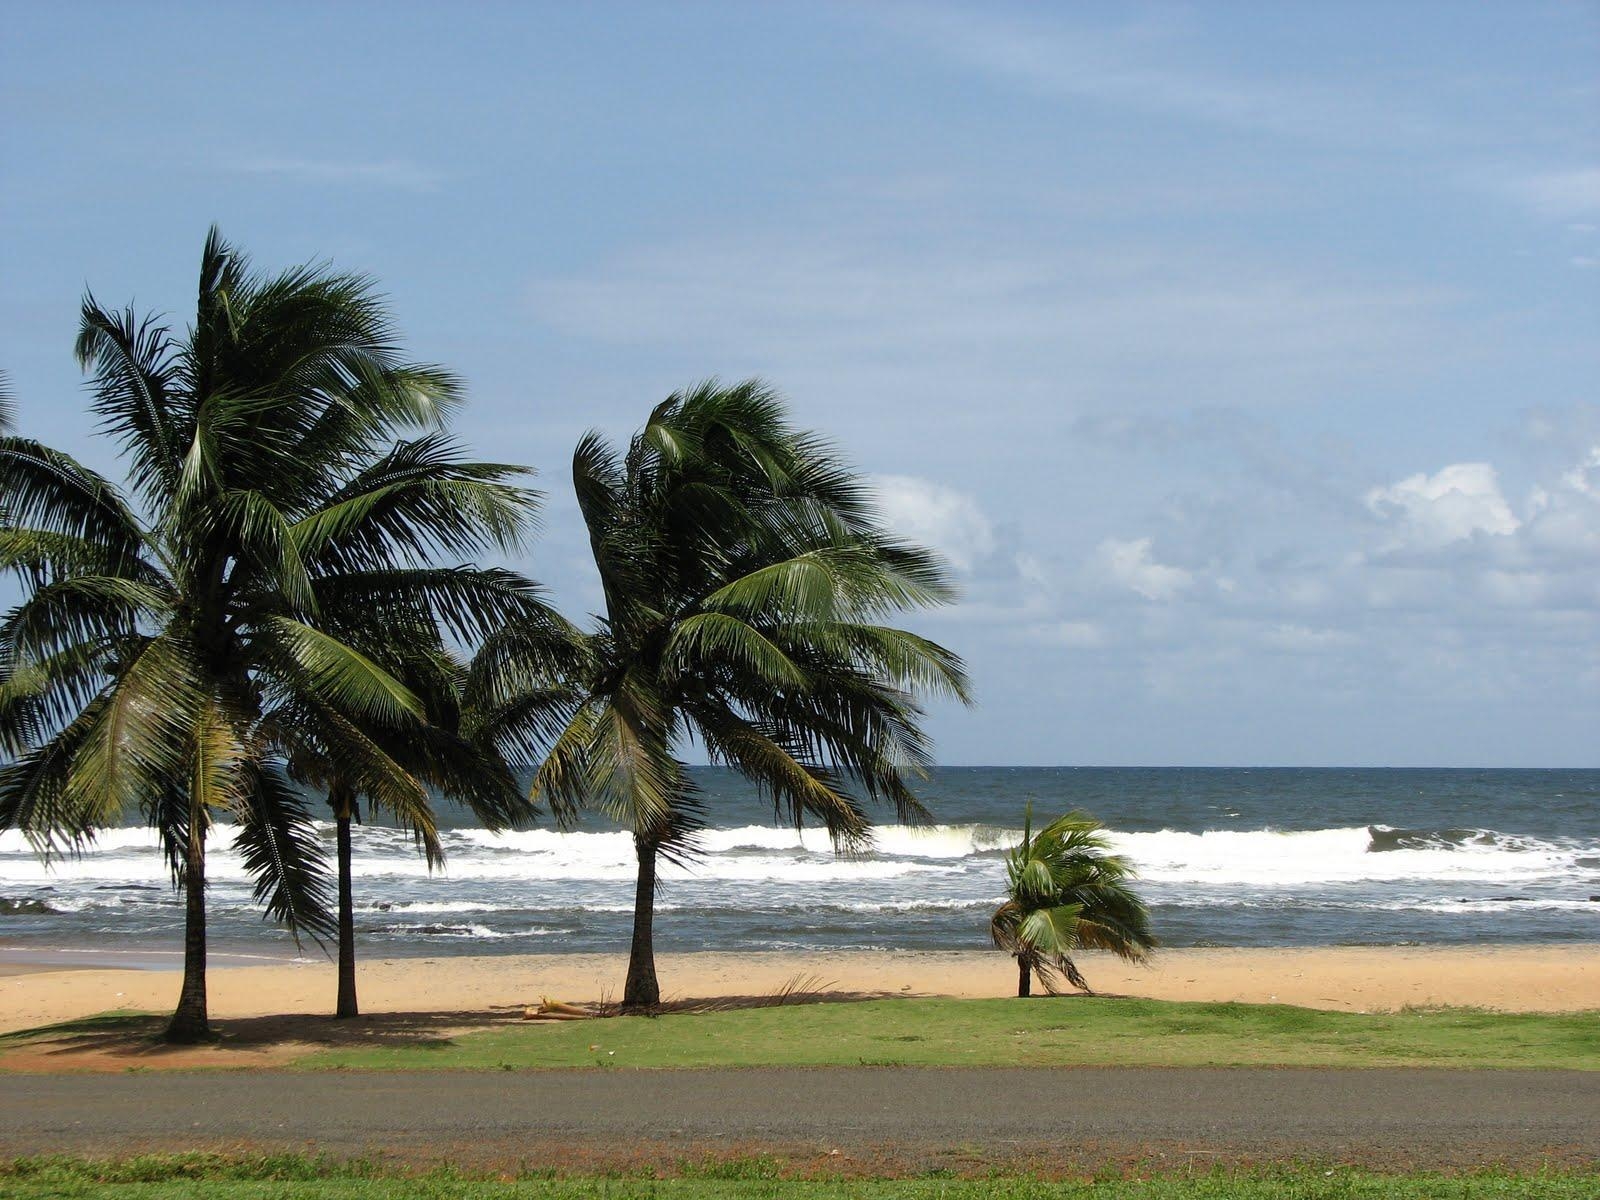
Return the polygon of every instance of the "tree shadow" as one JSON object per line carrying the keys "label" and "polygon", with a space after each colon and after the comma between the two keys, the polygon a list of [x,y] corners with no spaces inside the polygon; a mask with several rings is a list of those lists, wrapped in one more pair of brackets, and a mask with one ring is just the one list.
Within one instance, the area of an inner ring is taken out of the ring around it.
{"label": "tree shadow", "polygon": [[[0,1068],[24,1071],[113,1071],[215,1067],[249,1068],[285,1065],[315,1050],[347,1048],[441,1049],[454,1045],[461,1035],[520,1025],[537,1025],[524,1014],[534,1011],[519,1005],[466,1010],[373,1013],[344,1019],[318,1014],[281,1014],[213,1019],[214,1039],[196,1045],[175,1045],[160,1040],[168,1017],[145,1013],[112,1013],[0,1035]],[[911,992],[841,991],[815,977],[796,977],[774,992],[729,996],[669,998],[650,1015],[692,1015],[778,1007],[910,998]],[[582,1007],[592,1021],[619,1017],[617,1005],[608,999]]]}
{"label": "tree shadow", "polygon": [[213,1020],[214,1038],[195,1045],[175,1045],[160,1040],[168,1018],[159,1015],[127,1014],[101,1016],[13,1033],[0,1038],[0,1062],[11,1070],[117,1070],[172,1067],[277,1065],[319,1048],[402,1046],[417,1048],[450,1046],[460,1034],[521,1022],[521,1007],[489,1010],[379,1013],[344,1020],[322,1015],[288,1014]]}
{"label": "tree shadow", "polygon": [[880,1000],[913,998],[913,993],[898,991],[840,991],[829,988],[788,991],[781,993],[753,994],[696,998],[690,997],[666,999],[656,1010],[658,1015],[679,1014],[700,1014],[755,1009],[837,1003],[855,1003]]}

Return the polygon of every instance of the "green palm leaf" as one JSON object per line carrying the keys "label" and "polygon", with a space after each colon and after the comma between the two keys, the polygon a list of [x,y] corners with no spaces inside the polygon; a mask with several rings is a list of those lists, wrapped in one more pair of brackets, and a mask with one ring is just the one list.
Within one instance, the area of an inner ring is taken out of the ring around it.
{"label": "green palm leaf", "polygon": [[1085,992],[1089,989],[1072,955],[1079,950],[1103,950],[1131,961],[1143,961],[1158,942],[1150,930],[1147,910],[1132,889],[1135,873],[1125,860],[1109,852],[1109,840],[1100,824],[1081,812],[1069,812],[1034,832],[1030,804],[1021,841],[1007,857],[1008,897],[991,920],[991,935],[995,945],[1018,959],[1022,976],[1018,994],[1025,994],[1028,974],[1037,974],[1050,993],[1058,991],[1058,975]]}
{"label": "green palm leaf", "polygon": [[281,650],[282,659],[298,668],[305,685],[334,709],[347,710],[382,721],[421,719],[425,713],[420,699],[398,679],[362,653],[318,629],[288,617],[277,616],[265,624],[273,637],[262,637],[263,645],[275,643],[274,649]]}

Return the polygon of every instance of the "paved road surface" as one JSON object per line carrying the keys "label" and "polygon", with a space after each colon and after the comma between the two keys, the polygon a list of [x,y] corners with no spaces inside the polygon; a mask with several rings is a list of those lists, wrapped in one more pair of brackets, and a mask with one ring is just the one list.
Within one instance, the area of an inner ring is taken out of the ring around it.
{"label": "paved road surface", "polygon": [[524,1161],[633,1147],[657,1157],[722,1146],[790,1148],[824,1155],[834,1148],[900,1156],[969,1147],[980,1158],[1069,1149],[1078,1160],[1155,1151],[1229,1156],[1294,1155],[1383,1163],[1457,1165],[1494,1159],[1600,1161],[1600,1073],[1436,1070],[764,1068],[684,1071],[546,1071],[470,1073],[243,1072],[12,1076],[0,1080],[0,1150],[9,1155],[48,1152],[97,1153],[199,1147],[288,1147],[346,1155],[369,1153]]}

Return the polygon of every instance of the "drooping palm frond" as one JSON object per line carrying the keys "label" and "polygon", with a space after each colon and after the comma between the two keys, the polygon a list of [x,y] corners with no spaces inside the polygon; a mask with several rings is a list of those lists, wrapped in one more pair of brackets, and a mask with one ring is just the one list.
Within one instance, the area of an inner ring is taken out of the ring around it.
{"label": "drooping palm frond", "polygon": [[255,640],[263,661],[306,692],[315,694],[330,710],[383,722],[420,721],[424,715],[422,702],[404,683],[366,655],[323,630],[283,615],[266,620],[258,629]]}
{"label": "drooping palm frond", "polygon": [[151,638],[119,672],[112,685],[103,693],[104,704],[92,706],[94,715],[75,748],[64,797],[70,830],[92,830],[115,824],[124,814],[136,812],[144,798],[169,788],[188,777],[190,755],[197,738],[204,737],[211,694],[194,646],[179,635]]}
{"label": "drooping palm frond", "polygon": [[11,749],[17,759],[0,767],[0,829],[15,829],[22,833],[47,863],[56,854],[80,852],[93,838],[97,828],[68,797],[77,755],[92,730],[97,728],[106,699],[99,695],[83,707],[76,717],[49,737]]}
{"label": "drooping palm frond", "polygon": [[232,805],[236,828],[234,844],[248,873],[254,879],[253,896],[269,918],[279,921],[298,938],[303,933],[318,941],[334,932],[324,850],[307,799],[271,764],[252,762],[244,766],[242,786]]}

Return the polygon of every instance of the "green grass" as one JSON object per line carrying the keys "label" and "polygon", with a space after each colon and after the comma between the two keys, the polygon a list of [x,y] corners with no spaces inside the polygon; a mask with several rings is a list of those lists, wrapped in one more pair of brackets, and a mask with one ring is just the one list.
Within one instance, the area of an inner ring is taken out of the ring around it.
{"label": "green grass", "polygon": [[306,1069],[516,1069],[536,1067],[640,1068],[781,1065],[940,1065],[969,1066],[1144,1065],[1409,1066],[1600,1069],[1600,1023],[1594,1014],[1509,1014],[1463,1009],[1416,1010],[1390,1014],[1338,1013],[1279,1005],[1213,1004],[1096,998],[1023,1001],[918,999],[790,1006],[715,1013],[507,1027],[416,1046],[350,1047],[318,1051],[298,1063]]}
{"label": "green grass", "polygon": [[1391,1174],[1312,1166],[1141,1177],[1054,1181],[1025,1177],[800,1180],[776,1177],[763,1159],[759,1169],[693,1173],[666,1179],[638,1176],[583,1176],[568,1178],[468,1178],[455,1173],[391,1174],[373,1165],[287,1156],[238,1158],[193,1154],[104,1162],[62,1158],[20,1159],[0,1164],[0,1193],[14,1200],[110,1196],[135,1200],[262,1200],[283,1197],[347,1200],[411,1197],[457,1200],[976,1200],[1280,1200],[1591,1200],[1600,1184],[1600,1174],[1560,1170],[1517,1172],[1490,1170],[1451,1175],[1429,1173]]}

